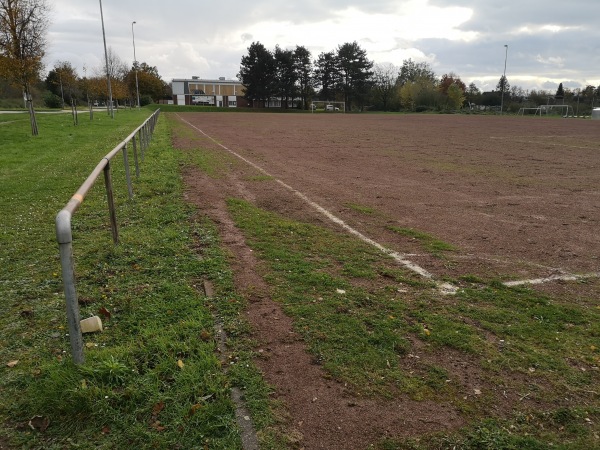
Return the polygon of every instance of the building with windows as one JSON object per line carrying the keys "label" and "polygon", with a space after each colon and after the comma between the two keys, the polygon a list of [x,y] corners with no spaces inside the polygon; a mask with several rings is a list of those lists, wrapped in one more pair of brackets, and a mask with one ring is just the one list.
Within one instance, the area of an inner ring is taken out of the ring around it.
{"label": "building with windows", "polygon": [[172,84],[173,102],[177,105],[200,105],[222,107],[243,107],[248,106],[247,102],[244,98],[244,88],[239,80],[228,80],[221,76],[218,80],[202,79],[194,75],[191,79],[173,79]]}

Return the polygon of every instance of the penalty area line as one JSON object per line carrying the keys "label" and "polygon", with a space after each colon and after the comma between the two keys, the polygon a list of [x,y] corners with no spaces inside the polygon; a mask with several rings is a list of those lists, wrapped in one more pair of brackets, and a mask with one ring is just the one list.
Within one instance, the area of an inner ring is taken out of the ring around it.
{"label": "penalty area line", "polygon": [[592,273],[577,275],[573,274],[557,275],[541,278],[524,280],[510,281],[504,282],[503,284],[508,287],[511,287],[527,285],[537,285],[555,281],[576,281],[585,279],[590,278],[600,278],[600,272],[598,273]]}
{"label": "penalty area line", "polygon": [[366,236],[346,223],[341,219],[320,205],[310,199],[304,194],[272,175],[263,168],[222,144],[199,128],[187,121],[177,114],[177,117],[220,147],[251,166],[266,176],[273,179],[281,186],[291,192],[327,218],[364,242],[376,248],[383,253],[389,256],[401,265],[426,279],[433,281],[443,294],[455,294],[459,289],[451,283],[436,281],[431,273],[417,264],[409,260],[402,254],[386,247]]}

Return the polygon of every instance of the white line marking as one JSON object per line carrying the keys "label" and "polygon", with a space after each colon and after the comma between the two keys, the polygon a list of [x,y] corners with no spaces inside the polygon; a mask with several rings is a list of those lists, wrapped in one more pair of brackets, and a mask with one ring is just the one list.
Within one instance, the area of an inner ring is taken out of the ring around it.
{"label": "white line marking", "polygon": [[543,284],[548,282],[557,281],[575,281],[588,278],[600,278],[600,272],[598,273],[593,273],[578,275],[573,274],[559,275],[555,275],[543,278],[524,280],[512,281],[508,281],[503,283],[504,285],[509,287],[520,286],[528,284],[535,285]]}
{"label": "white line marking", "polygon": [[[405,255],[388,248],[371,239],[352,227],[323,207],[311,200],[304,194],[298,191],[291,186],[270,174],[266,170],[232,150],[220,143],[200,129],[178,115],[181,120],[199,132],[222,148],[248,164],[263,174],[273,179],[279,184],[303,200],[334,223],[339,225],[348,232],[356,236],[364,242],[369,244],[392,258],[401,265],[427,279],[433,280],[433,275],[425,269],[405,258]],[[457,292],[458,288],[450,283],[435,282],[442,293],[451,294]]]}

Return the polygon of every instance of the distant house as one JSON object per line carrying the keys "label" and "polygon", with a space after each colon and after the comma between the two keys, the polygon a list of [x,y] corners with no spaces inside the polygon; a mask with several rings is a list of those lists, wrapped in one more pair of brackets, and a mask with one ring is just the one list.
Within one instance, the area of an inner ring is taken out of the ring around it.
{"label": "distant house", "polygon": [[223,107],[243,107],[247,106],[247,102],[244,97],[244,88],[240,81],[236,80],[228,80],[222,77],[216,80],[202,78],[194,76],[189,79],[172,79],[173,103],[177,105],[201,105]]}

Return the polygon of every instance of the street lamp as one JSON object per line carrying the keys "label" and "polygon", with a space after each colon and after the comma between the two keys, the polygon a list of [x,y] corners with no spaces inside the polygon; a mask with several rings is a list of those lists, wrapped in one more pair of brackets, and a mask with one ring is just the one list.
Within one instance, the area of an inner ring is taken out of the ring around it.
{"label": "street lamp", "polygon": [[135,40],[134,29],[133,25],[136,24],[136,21],[133,21],[131,26],[132,28],[133,45],[134,57],[134,64],[135,78],[136,84],[137,104],[137,108],[140,108],[139,85],[138,84],[137,66],[137,63],[135,47]]}
{"label": "street lamp", "polygon": [[501,116],[503,113],[503,106],[504,94],[506,82],[506,71],[507,59],[508,45],[504,45],[505,49],[505,60],[503,77],[502,82],[502,86],[501,105]]}
{"label": "street lamp", "polygon": [[112,94],[112,90],[111,85],[109,68],[108,55],[106,44],[105,32],[102,7],[102,2],[103,1],[99,0],[101,15],[102,28],[104,45],[105,59],[107,80],[109,99],[109,105],[108,110],[110,115],[114,120],[114,115]]}

